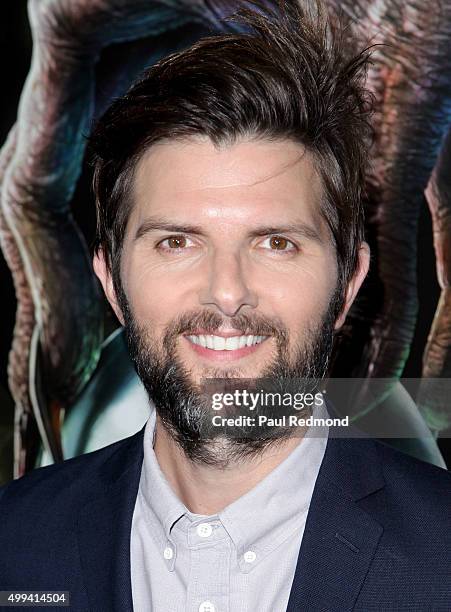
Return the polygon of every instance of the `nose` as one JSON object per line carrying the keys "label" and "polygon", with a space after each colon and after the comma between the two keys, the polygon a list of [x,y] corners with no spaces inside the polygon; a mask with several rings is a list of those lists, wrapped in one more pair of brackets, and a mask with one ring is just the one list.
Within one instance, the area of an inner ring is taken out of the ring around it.
{"label": "nose", "polygon": [[223,255],[216,254],[211,261],[205,285],[202,290],[200,296],[200,301],[202,305],[214,305],[223,315],[231,317],[236,316],[245,305],[254,308],[258,305],[258,300],[256,292],[252,290],[249,284],[251,279],[243,268],[243,263],[239,254],[221,254]]}

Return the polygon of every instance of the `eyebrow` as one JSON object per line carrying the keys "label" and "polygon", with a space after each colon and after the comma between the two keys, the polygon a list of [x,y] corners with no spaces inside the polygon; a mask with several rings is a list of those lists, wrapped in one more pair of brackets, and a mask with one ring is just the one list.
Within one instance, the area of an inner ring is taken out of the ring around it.
{"label": "eyebrow", "polygon": [[184,234],[205,235],[205,233],[199,226],[175,223],[170,221],[155,219],[147,219],[140,225],[135,234],[134,241],[135,241],[148,234],[155,231],[164,231]]}
{"label": "eyebrow", "polygon": [[[324,241],[319,232],[310,224],[303,222],[296,222],[291,224],[280,226],[262,226],[253,229],[248,232],[249,237],[257,237],[276,234],[293,234],[305,239],[311,240],[322,244]],[[136,241],[146,235],[155,231],[165,231],[173,233],[188,234],[202,236],[206,235],[204,230],[199,226],[187,224],[181,224],[162,219],[149,218],[142,223],[137,230],[134,239]]]}
{"label": "eyebrow", "polygon": [[282,226],[264,226],[253,230],[249,232],[249,236],[255,237],[276,234],[294,234],[306,239],[315,241],[319,243],[323,243],[323,239],[317,230],[309,224],[304,222],[296,222],[294,223]]}

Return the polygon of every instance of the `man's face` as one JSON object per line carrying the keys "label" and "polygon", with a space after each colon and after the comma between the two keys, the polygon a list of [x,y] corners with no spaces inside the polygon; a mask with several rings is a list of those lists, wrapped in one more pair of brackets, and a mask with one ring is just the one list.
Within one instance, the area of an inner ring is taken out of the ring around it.
{"label": "man's face", "polygon": [[185,313],[214,313],[223,320],[213,339],[201,326],[178,335],[175,352],[195,382],[211,371],[238,370],[242,377],[256,377],[273,358],[276,350],[276,339],[262,330],[263,341],[246,338],[246,346],[242,347],[243,335],[230,324],[232,318],[242,314],[253,320],[268,319],[275,325],[286,329],[289,351],[301,340],[307,329],[318,324],[328,306],[337,281],[336,257],[325,223],[319,213],[321,186],[309,156],[300,146],[289,142],[242,142],[219,152],[209,140],[156,145],[138,164],[135,182],[134,205],[125,237],[121,269],[123,286],[136,322],[150,331],[156,342],[161,343],[168,326]]}
{"label": "man's face", "polygon": [[278,364],[291,369],[292,375],[307,375],[313,362],[328,359],[335,321],[331,317],[338,276],[336,256],[326,223],[320,213],[322,187],[310,155],[301,146],[290,141],[242,141],[219,150],[207,139],[193,139],[185,142],[174,141],[153,146],[138,164],[135,176],[132,211],[127,226],[121,261],[121,279],[128,312],[121,312],[111,285],[98,261],[95,266],[115,311],[126,326],[139,353],[167,368],[172,364],[191,389],[205,377],[255,378],[271,373]]}

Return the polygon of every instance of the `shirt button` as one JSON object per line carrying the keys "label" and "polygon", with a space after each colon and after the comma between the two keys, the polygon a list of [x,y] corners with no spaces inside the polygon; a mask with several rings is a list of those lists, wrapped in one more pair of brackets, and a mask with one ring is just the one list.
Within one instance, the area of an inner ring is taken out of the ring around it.
{"label": "shirt button", "polygon": [[256,559],[256,553],[253,551],[250,550],[244,553],[244,559],[246,563],[253,563]]}
{"label": "shirt button", "polygon": [[[209,537],[212,533],[213,530],[210,524],[206,523],[203,523],[198,525],[197,529],[197,533],[200,537],[205,538]],[[214,607],[212,610],[214,611]],[[207,612],[207,610],[204,611]]]}
{"label": "shirt button", "polygon": [[169,560],[173,558],[173,551],[171,547],[166,547],[164,550],[163,555],[166,560]]}
{"label": "shirt button", "polygon": [[215,612],[215,607],[212,602],[208,601],[205,601],[201,603],[199,607],[199,612]]}

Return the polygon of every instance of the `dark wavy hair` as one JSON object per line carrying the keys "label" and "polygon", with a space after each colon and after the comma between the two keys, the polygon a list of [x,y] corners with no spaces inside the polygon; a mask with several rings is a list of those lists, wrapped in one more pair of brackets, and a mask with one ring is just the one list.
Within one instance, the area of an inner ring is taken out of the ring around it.
{"label": "dark wavy hair", "polygon": [[256,0],[249,0],[227,20],[241,25],[242,31],[206,37],[185,50],[170,55],[148,69],[123,97],[116,99],[94,128],[90,141],[94,167],[93,185],[96,198],[97,220],[96,252],[102,250],[116,290],[121,288],[119,269],[122,244],[130,211],[133,205],[132,186],[135,166],[145,152],[158,141],[206,136],[218,147],[230,145],[240,138],[273,139],[291,139],[305,146],[312,156],[323,185],[321,212],[329,228],[336,249],[341,295],[356,269],[358,246],[364,238],[363,196],[368,152],[373,134],[370,121],[373,98],[364,85],[371,54],[371,46],[356,52],[341,19],[331,19],[321,0],[299,3],[293,0],[269,7]]}

